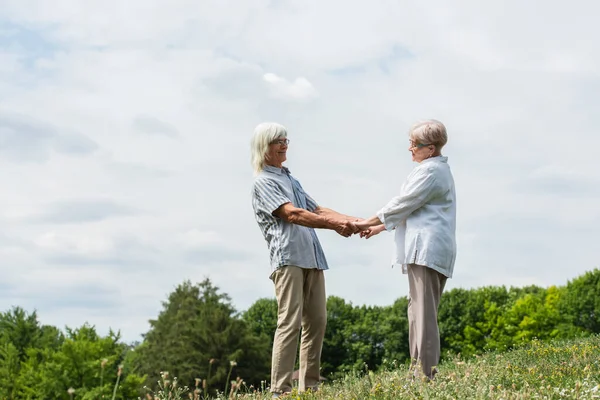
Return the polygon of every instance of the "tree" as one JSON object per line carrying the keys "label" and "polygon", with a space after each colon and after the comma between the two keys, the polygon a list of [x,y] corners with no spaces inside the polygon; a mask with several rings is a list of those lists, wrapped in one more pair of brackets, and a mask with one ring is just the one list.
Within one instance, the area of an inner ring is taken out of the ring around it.
{"label": "tree", "polygon": [[0,398],[6,398],[10,399],[17,398],[24,389],[21,379],[21,366],[27,359],[29,349],[43,347],[55,347],[60,344],[61,336],[53,337],[53,327],[40,326],[36,312],[29,313],[20,307],[14,307],[10,310],[0,314]]}
{"label": "tree", "polygon": [[386,307],[383,316],[384,318],[379,328],[383,333],[384,358],[391,362],[404,363],[410,360],[408,316],[407,314],[408,302],[408,297],[403,297],[396,300],[391,307]]}
{"label": "tree", "polygon": [[277,327],[278,311],[277,300],[273,298],[262,298],[255,301],[247,311],[243,313],[243,318],[251,332],[257,336],[268,342],[268,348],[272,348],[274,336]]}
{"label": "tree", "polygon": [[448,351],[452,353],[460,353],[464,356],[469,356],[482,352],[485,348],[497,319],[502,313],[509,297],[505,286],[499,287],[488,286],[476,289],[467,290],[463,289],[454,289],[442,294],[438,313],[438,317],[441,340],[442,354]]}
{"label": "tree", "polygon": [[342,298],[335,296],[329,296],[327,300],[327,322],[322,353],[321,361],[322,374],[328,377],[333,378],[341,376],[343,372],[351,368],[351,354],[349,345],[348,336],[354,322],[354,318],[353,307],[351,303],[347,303]]}
{"label": "tree", "polygon": [[[194,387],[196,378],[208,379],[209,388],[223,390],[226,386],[226,380],[233,362],[237,364],[231,377],[241,377],[249,384],[259,385],[268,376],[270,360],[267,341],[251,332],[245,321],[241,319],[232,306],[228,295],[221,292],[207,279],[200,283],[193,285],[190,281],[186,281],[175,289],[163,304],[163,309],[156,320],[150,320],[151,329],[144,335],[144,340],[137,350],[136,370],[148,376],[148,384],[152,386],[160,379],[159,371],[168,371],[171,377],[177,377],[179,384]],[[208,376],[209,360],[213,360],[210,379]]]}
{"label": "tree", "polygon": [[126,354],[127,346],[120,342],[119,335],[111,331],[108,336],[102,337],[97,334],[95,328],[85,324],[81,328],[73,329],[67,328],[67,335],[58,349],[46,348],[29,348],[27,352],[27,361],[23,364],[20,379],[22,386],[19,398],[28,399],[50,398],[68,400],[70,397],[67,391],[72,388],[80,399],[110,398],[116,381],[120,379],[116,399],[123,399],[137,398],[142,394],[140,390],[143,384],[144,378],[132,373],[124,373],[120,367]]}
{"label": "tree", "polygon": [[567,283],[565,292],[558,307],[561,313],[568,316],[569,321],[575,326],[581,328],[589,333],[600,333],[600,269],[595,269]]}
{"label": "tree", "polygon": [[0,314],[0,335],[2,336],[16,348],[19,360],[22,361],[25,357],[26,350],[31,347],[36,347],[40,338],[42,332],[38,321],[36,312],[29,314],[20,307],[13,307],[10,311]]}
{"label": "tree", "polygon": [[0,398],[5,399],[16,399],[20,388],[18,380],[20,369],[19,351],[15,346],[4,338],[0,338]]}

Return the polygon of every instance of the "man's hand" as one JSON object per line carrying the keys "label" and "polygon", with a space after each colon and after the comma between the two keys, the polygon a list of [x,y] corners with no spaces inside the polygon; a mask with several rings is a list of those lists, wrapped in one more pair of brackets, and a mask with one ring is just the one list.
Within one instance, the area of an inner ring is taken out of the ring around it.
{"label": "man's hand", "polygon": [[348,237],[358,232],[358,230],[354,224],[353,222],[345,220],[338,220],[338,222],[335,230],[339,234],[345,237]]}
{"label": "man's hand", "polygon": [[382,224],[367,229],[360,232],[360,237],[363,238],[369,239],[369,238],[378,234],[385,230],[385,226]]}

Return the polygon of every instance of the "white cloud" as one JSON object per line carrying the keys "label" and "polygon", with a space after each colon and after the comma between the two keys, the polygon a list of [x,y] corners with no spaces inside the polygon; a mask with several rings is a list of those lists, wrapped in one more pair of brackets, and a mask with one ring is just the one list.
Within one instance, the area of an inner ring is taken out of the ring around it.
{"label": "white cloud", "polygon": [[270,85],[271,93],[273,97],[280,99],[306,100],[312,98],[317,97],[318,93],[311,83],[305,77],[298,77],[292,82],[287,81],[287,80],[272,73],[267,73],[263,75],[263,79]]}
{"label": "white cloud", "polygon": [[80,253],[84,255],[93,254],[103,254],[114,249],[114,246],[112,242],[109,238],[86,236],[69,236],[50,231],[39,236],[34,242],[40,249],[47,249],[51,251]]}
{"label": "white cloud", "polygon": [[[208,276],[243,309],[260,297],[274,295],[269,275],[268,251],[253,216],[250,201],[251,174],[248,146],[253,127],[263,120],[277,120],[288,126],[291,140],[288,165],[310,194],[324,205],[357,216],[369,216],[393,196],[412,167],[406,148],[406,129],[415,120],[432,116],[446,122],[450,137],[446,150],[457,182],[459,206],[457,267],[449,287],[491,284],[560,284],[599,263],[593,241],[599,235],[598,210],[600,173],[592,151],[600,145],[596,129],[600,64],[596,2],[575,0],[567,5],[554,1],[541,6],[514,1],[493,4],[466,0],[456,3],[362,2],[322,1],[143,1],[4,0],[0,18],[10,22],[10,32],[0,32],[0,107],[4,130],[0,132],[0,178],[5,188],[0,199],[0,266],[6,287],[0,309],[15,303],[37,309],[43,321],[61,326],[83,323],[86,318],[102,329],[121,328],[126,339],[138,338],[175,284]],[[329,292],[357,303],[386,304],[407,293],[406,280],[388,265],[393,242],[389,234],[365,241],[319,232],[332,269],[327,274]],[[77,308],[56,301],[56,293],[66,293],[69,301],[84,297]],[[29,31],[29,43],[18,36]]]}
{"label": "white cloud", "polygon": [[202,231],[196,228],[193,228],[182,234],[177,238],[177,242],[181,244],[185,249],[191,249],[214,245],[222,245],[224,241],[218,233],[214,231]]}

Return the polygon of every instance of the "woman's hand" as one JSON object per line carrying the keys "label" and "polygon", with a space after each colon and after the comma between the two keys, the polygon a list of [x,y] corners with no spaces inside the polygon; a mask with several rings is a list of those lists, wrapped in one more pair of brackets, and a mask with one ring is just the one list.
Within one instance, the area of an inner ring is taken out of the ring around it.
{"label": "woman's hand", "polygon": [[357,219],[354,221],[352,221],[352,225],[355,227],[355,233],[361,232],[366,230],[370,227],[369,226],[366,222],[366,219]]}
{"label": "woman's hand", "polygon": [[375,226],[365,230],[360,231],[360,237],[363,238],[369,239],[369,238],[378,234],[385,230],[385,226],[382,224]]}

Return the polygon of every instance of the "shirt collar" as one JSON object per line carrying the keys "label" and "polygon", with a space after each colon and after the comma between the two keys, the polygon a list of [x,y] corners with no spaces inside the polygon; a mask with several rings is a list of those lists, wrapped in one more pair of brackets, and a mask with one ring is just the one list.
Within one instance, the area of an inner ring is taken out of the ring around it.
{"label": "shirt collar", "polygon": [[289,174],[290,170],[286,167],[278,168],[273,166],[267,165],[265,165],[263,169],[266,172],[276,173],[276,174],[280,175],[284,173],[284,172]]}
{"label": "shirt collar", "polygon": [[446,156],[438,156],[434,157],[431,157],[422,161],[421,163],[433,161],[438,162],[442,162],[447,163],[448,157]]}

